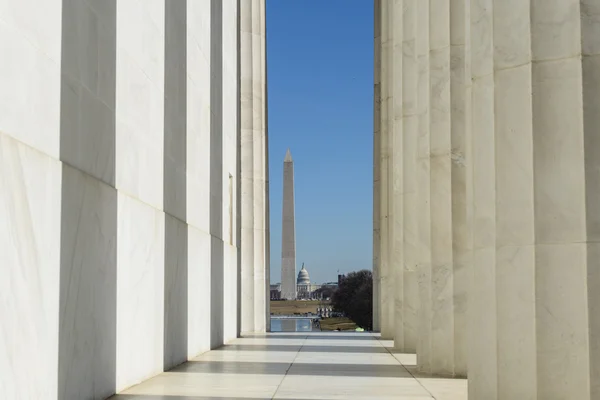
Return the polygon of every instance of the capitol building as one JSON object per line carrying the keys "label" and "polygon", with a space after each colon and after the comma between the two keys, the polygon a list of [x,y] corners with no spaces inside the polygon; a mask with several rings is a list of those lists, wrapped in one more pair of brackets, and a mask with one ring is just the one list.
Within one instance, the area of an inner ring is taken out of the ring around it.
{"label": "capitol building", "polygon": [[[326,287],[334,289],[338,287],[338,282],[330,282],[321,284],[311,283],[309,273],[303,263],[302,267],[297,276],[296,283],[296,300],[312,300],[319,299],[321,295],[318,290]],[[281,283],[270,284],[270,300],[277,300],[281,299]]]}
{"label": "capitol building", "polygon": [[297,289],[296,291],[297,295],[297,299],[312,299],[313,292],[314,292],[321,287],[321,285],[315,284],[311,284],[309,274],[304,265],[303,264],[301,269],[298,274],[296,285]]}

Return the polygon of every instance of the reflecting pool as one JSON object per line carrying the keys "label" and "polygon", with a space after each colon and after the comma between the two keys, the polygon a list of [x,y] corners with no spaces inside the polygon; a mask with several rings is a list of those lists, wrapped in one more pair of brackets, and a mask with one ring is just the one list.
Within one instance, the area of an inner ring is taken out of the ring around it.
{"label": "reflecting pool", "polygon": [[313,324],[312,319],[308,318],[304,319],[279,319],[271,318],[271,332],[305,332],[318,331],[321,329],[315,328]]}

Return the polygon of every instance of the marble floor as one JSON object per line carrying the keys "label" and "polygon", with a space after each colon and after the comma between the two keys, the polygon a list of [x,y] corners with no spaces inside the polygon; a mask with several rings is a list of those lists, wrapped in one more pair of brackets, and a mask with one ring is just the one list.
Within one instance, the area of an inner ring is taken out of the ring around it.
{"label": "marble floor", "polygon": [[307,400],[311,399],[420,400],[430,399],[443,400],[467,400],[467,380],[433,378],[417,375],[414,366],[416,358],[412,355],[394,353],[391,342],[379,340],[377,336],[366,333],[282,332],[237,339],[222,348],[205,353],[193,360],[131,388],[110,399],[115,400],[178,400],[239,399],[284,399]]}

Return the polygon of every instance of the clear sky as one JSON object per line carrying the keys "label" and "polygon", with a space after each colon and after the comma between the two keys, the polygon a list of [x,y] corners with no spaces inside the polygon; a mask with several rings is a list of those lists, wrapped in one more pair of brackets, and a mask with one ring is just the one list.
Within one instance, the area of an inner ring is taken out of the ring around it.
{"label": "clear sky", "polygon": [[295,195],[297,272],[304,261],[312,282],[336,281],[338,269],[343,273],[372,267],[372,202],[373,40],[373,2],[366,0],[267,0],[268,91],[271,230],[271,283],[280,282],[281,266],[282,172],[286,149],[290,147],[295,167]]}

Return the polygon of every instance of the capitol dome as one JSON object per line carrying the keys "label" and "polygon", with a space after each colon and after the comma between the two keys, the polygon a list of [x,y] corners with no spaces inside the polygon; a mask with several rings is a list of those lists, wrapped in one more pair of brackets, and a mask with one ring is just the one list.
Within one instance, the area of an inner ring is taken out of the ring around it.
{"label": "capitol dome", "polygon": [[303,263],[302,268],[298,274],[297,280],[297,284],[300,285],[308,285],[310,284],[310,280],[308,272],[305,268]]}

